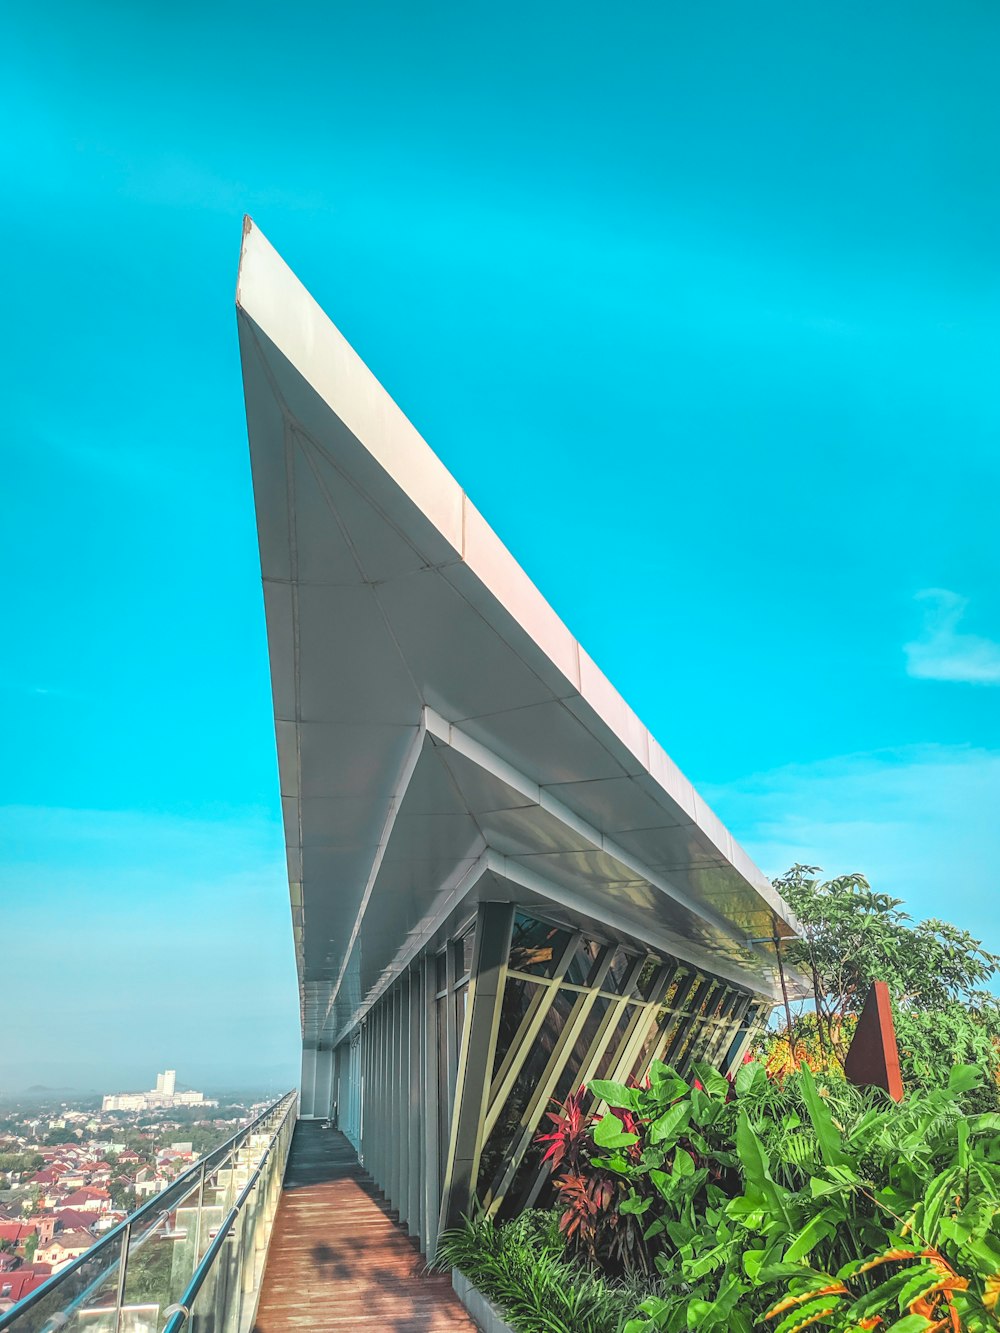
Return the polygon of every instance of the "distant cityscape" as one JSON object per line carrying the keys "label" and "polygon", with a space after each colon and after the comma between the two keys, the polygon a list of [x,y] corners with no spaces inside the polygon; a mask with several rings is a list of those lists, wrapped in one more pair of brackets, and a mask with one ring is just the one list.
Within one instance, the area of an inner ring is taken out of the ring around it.
{"label": "distant cityscape", "polygon": [[152,1109],[168,1109],[185,1106],[198,1106],[213,1107],[218,1105],[217,1101],[206,1100],[202,1092],[193,1090],[178,1092],[176,1088],[176,1070],[167,1070],[156,1075],[156,1088],[145,1092],[105,1094],[103,1098],[102,1111],[138,1111]]}
{"label": "distant cityscape", "polygon": [[177,1092],[175,1070],[158,1073],[154,1090],[105,1094],[100,1111],[67,1100],[0,1109],[0,1314],[79,1256],[144,1201],[161,1191],[203,1155],[232,1136],[264,1104],[251,1100],[228,1103],[217,1113],[219,1102],[198,1091]]}

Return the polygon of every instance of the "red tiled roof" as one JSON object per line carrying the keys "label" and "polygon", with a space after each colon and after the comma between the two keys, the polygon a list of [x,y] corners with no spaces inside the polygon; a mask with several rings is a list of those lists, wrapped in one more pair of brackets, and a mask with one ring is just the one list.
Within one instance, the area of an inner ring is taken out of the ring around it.
{"label": "red tiled roof", "polygon": [[81,1211],[70,1208],[58,1208],[57,1214],[63,1230],[78,1229],[89,1229],[100,1219],[100,1213],[90,1211]]}
{"label": "red tiled roof", "polygon": [[89,1187],[84,1187],[69,1194],[62,1198],[57,1205],[57,1209],[84,1207],[89,1203],[110,1198],[109,1192],[101,1189]]}
{"label": "red tiled roof", "polygon": [[0,1239],[11,1241],[18,1245],[26,1240],[29,1235],[36,1233],[36,1226],[13,1222],[8,1223],[0,1223]]}
{"label": "red tiled roof", "polygon": [[[17,1302],[41,1285],[48,1277],[50,1273],[42,1273],[23,1268],[4,1274],[0,1278],[0,1292],[4,1292],[9,1287],[4,1298]],[[50,1270],[50,1266],[43,1265],[39,1266]]]}

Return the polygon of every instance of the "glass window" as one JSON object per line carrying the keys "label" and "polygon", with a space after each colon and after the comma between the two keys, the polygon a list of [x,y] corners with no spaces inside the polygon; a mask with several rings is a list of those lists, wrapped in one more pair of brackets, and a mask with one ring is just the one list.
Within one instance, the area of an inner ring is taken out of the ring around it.
{"label": "glass window", "polygon": [[568,1096],[576,1092],[580,1086],[584,1062],[597,1035],[601,1024],[612,1002],[605,997],[598,995],[594,1000],[565,1067],[557,1082],[553,1095],[557,1101],[564,1102]]}
{"label": "glass window", "polygon": [[[579,995],[573,992],[559,991],[547,1012],[538,1035],[526,1057],[494,1128],[484,1147],[480,1165],[479,1188],[481,1195],[488,1188],[494,1191],[498,1187],[523,1130],[522,1119]],[[537,1164],[537,1149],[531,1149],[527,1156]],[[508,1201],[513,1202],[513,1193],[508,1193]],[[505,1206],[503,1216],[510,1210]]]}
{"label": "glass window", "polygon": [[437,999],[435,1006],[437,1025],[438,1124],[438,1148],[439,1188],[443,1188],[449,1147],[451,1104],[447,1033],[446,1029],[448,997]]}
{"label": "glass window", "polygon": [[588,986],[593,984],[597,967],[597,963],[602,951],[602,946],[594,941],[582,938],[566,974],[565,980],[573,984]]}
{"label": "glass window", "polygon": [[506,983],[501,1011],[493,1075],[495,1077],[526,1014],[533,998],[540,990],[539,984],[509,976]]}
{"label": "glass window", "polygon": [[662,1010],[651,1022],[638,1057],[630,1070],[630,1077],[640,1081],[644,1075],[646,1066],[659,1052],[663,1045],[667,1027],[672,1024],[672,1016],[668,1015],[665,1022]]}
{"label": "glass window", "polygon": [[599,1061],[594,1078],[609,1078],[619,1055],[619,1050],[635,1012],[635,1005],[627,1005],[615,1028],[613,1033]]}
{"label": "glass window", "polygon": [[615,953],[605,984],[606,989],[615,993],[622,994],[625,981],[636,960],[636,955],[629,953],[620,947]]}
{"label": "glass window", "polygon": [[465,976],[471,972],[474,951],[475,937],[475,930],[470,930],[462,939],[459,944],[459,953],[457,965],[457,976]]}
{"label": "glass window", "polygon": [[511,969],[543,977],[551,977],[564,952],[571,934],[564,929],[518,914],[515,919],[508,965]]}

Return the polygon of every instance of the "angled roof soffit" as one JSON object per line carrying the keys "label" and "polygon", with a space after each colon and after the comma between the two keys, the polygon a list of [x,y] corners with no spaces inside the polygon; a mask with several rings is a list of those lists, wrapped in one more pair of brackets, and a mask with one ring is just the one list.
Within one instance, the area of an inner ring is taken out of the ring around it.
{"label": "angled roof soffit", "polygon": [[746,941],[798,931],[786,905],[572,636],[414,428],[251,222],[244,228],[237,305],[267,625],[295,943],[307,1039],[341,1029],[430,936],[443,908],[502,880],[520,900],[558,904],[772,995],[773,952]]}

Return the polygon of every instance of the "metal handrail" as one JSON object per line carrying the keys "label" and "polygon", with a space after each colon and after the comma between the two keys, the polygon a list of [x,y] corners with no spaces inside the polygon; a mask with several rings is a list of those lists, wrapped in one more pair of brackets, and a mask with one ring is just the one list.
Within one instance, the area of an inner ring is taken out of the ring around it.
{"label": "metal handrail", "polygon": [[206,1251],[181,1299],[164,1328],[163,1333],[178,1333],[186,1319],[190,1316],[191,1307],[223,1245],[229,1237],[230,1230],[255,1186],[269,1157],[273,1143],[273,1139],[256,1169],[218,1229],[216,1234]]}
{"label": "metal handrail", "polygon": [[[195,1189],[210,1172],[218,1168],[249,1139],[262,1123],[274,1114],[286,1103],[293,1104],[297,1094],[289,1092],[276,1099],[250,1123],[202,1158],[168,1185],[166,1190],[153,1196],[89,1248],[0,1316],[0,1333],[22,1317],[85,1266],[92,1264],[95,1258],[125,1237],[130,1237],[136,1223],[148,1217],[161,1217],[174,1209],[162,1207],[163,1193],[178,1194],[178,1202],[182,1202],[191,1191],[182,1188],[188,1181]],[[122,1260],[120,1244],[114,1258],[67,1306],[63,1314],[76,1308],[104,1283]],[[270,1152],[270,1144],[262,1157],[261,1166]]]}

